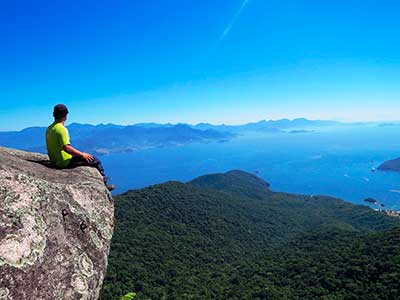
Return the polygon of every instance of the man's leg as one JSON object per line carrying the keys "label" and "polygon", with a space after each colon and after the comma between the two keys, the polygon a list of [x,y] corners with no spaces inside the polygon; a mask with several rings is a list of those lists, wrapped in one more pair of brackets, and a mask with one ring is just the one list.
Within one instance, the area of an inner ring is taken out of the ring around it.
{"label": "man's leg", "polygon": [[79,166],[87,166],[94,167],[99,171],[103,178],[104,183],[109,191],[110,191],[114,190],[115,186],[107,183],[107,178],[106,180],[104,169],[101,162],[98,158],[94,157],[92,158],[95,158],[91,161],[88,161],[82,157],[74,156],[71,160],[68,166],[68,168],[73,168]]}
{"label": "man's leg", "polygon": [[101,162],[97,157],[92,157],[94,158],[93,161],[87,161],[87,160],[83,158],[78,156],[73,156],[68,166],[68,168],[73,168],[79,166],[88,166],[95,167],[100,173],[103,177],[103,178],[106,183],[106,179],[104,169]]}

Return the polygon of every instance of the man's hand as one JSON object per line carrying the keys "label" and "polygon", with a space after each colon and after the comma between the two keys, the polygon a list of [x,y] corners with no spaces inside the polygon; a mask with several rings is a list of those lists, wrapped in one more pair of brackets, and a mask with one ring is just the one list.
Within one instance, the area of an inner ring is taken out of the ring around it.
{"label": "man's hand", "polygon": [[94,158],[91,154],[87,153],[85,153],[83,152],[81,156],[87,161],[90,162],[94,160]]}
{"label": "man's hand", "polygon": [[70,154],[74,156],[79,156],[83,158],[88,162],[92,162],[94,159],[94,158],[91,154],[83,152],[80,151],[76,149],[69,144],[63,147],[64,151],[65,151]]}

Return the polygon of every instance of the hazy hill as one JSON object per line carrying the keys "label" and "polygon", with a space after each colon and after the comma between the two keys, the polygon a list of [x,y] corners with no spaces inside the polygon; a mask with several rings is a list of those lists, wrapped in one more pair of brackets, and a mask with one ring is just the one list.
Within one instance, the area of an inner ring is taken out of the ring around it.
{"label": "hazy hill", "polygon": [[[96,125],[72,123],[68,127],[70,134],[72,143],[84,151],[99,154],[103,154],[119,152],[128,152],[147,148],[180,145],[196,142],[223,142],[235,137],[238,134],[248,132],[280,132],[285,131],[294,132],[308,132],[313,129],[329,126],[342,126],[345,124],[332,121],[310,120],[301,118],[291,120],[287,119],[262,121],[240,125],[214,125],[206,123],[201,123],[196,125],[180,124],[176,124],[140,123],[126,126],[111,124],[104,124]],[[0,145],[13,148],[44,153],[46,152],[44,141],[45,127],[32,127],[17,131],[0,132]]]}
{"label": "hazy hill", "polygon": [[287,119],[273,120],[263,120],[258,122],[250,123],[242,125],[214,125],[206,123],[200,123],[194,126],[194,128],[203,130],[207,129],[211,129],[220,131],[239,132],[277,132],[289,129],[303,129],[323,127],[330,126],[336,126],[345,125],[342,123],[333,121],[315,120],[310,120],[303,118],[298,118],[291,120]]}
{"label": "hazy hill", "polygon": [[[223,141],[234,137],[234,134],[226,132],[221,132],[213,130],[201,130],[192,128],[188,125],[180,124],[172,126],[155,126],[133,125],[125,126],[110,124],[93,125],[72,123],[68,127],[71,139],[71,143],[84,151],[99,154],[105,154],[115,152],[127,152],[145,148],[171,146],[199,142]],[[45,153],[45,127],[34,127],[15,132],[0,132],[0,145],[20,149]]]}
{"label": "hazy hill", "polygon": [[101,299],[115,299],[120,295],[132,291],[138,292],[140,299],[294,299],[396,299],[388,296],[399,295],[400,287],[396,276],[400,275],[398,254],[400,249],[399,230],[393,229],[400,224],[398,218],[391,218],[363,206],[357,206],[340,200],[322,196],[313,197],[272,192],[268,184],[255,176],[241,171],[232,171],[227,173],[202,176],[188,183],[169,182],[139,190],[133,190],[116,197],[116,213],[117,225],[113,239],[109,261],[109,267]]}
{"label": "hazy hill", "polygon": [[[310,120],[303,118],[298,118],[291,120],[287,119],[271,120],[263,120],[256,122],[252,122],[244,124],[236,125],[231,125],[221,124],[217,125],[208,123],[199,123],[195,125],[187,125],[195,129],[204,130],[211,130],[209,129],[225,132],[246,132],[250,131],[263,132],[279,132],[283,130],[290,129],[299,129],[316,128],[330,126],[341,126],[350,124],[333,121],[325,120]],[[171,127],[175,125],[169,123],[165,124],[155,123],[139,123],[134,125],[147,128],[164,127]]]}

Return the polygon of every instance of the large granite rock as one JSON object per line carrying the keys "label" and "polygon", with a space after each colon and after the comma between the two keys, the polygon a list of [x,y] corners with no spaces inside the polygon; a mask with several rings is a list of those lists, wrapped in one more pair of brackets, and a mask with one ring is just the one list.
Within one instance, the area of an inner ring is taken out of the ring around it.
{"label": "large granite rock", "polygon": [[4,148],[0,147],[0,300],[60,300],[77,299],[86,300],[97,299],[106,270],[108,253],[114,225],[114,208],[111,196],[105,187],[97,170],[93,168],[85,167],[63,170],[52,169],[46,162],[47,156]]}

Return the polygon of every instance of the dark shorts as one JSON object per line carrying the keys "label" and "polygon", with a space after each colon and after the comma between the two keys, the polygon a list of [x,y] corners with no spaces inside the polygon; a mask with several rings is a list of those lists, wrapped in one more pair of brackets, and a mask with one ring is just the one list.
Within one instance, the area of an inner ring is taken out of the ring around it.
{"label": "dark shorts", "polygon": [[79,156],[73,156],[70,161],[68,168],[74,168],[80,166],[86,166],[95,167],[100,173],[104,178],[105,176],[104,169],[101,162],[98,158],[93,156],[94,160],[89,162],[85,159]]}

